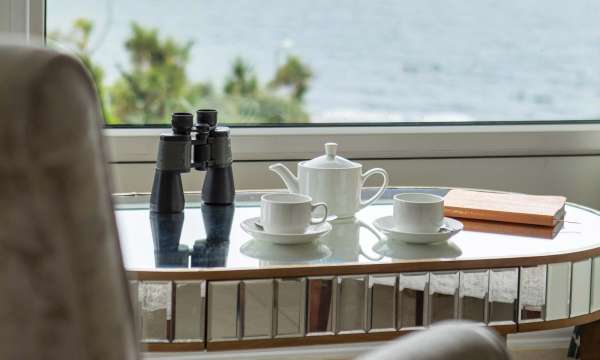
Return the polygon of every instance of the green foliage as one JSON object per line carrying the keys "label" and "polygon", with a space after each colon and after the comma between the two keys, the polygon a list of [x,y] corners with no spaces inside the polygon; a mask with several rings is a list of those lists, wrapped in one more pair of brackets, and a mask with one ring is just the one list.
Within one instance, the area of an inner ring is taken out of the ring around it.
{"label": "green foliage", "polygon": [[235,119],[236,123],[248,124],[253,123],[277,123],[308,122],[309,118],[297,101],[291,100],[276,96],[261,88],[252,67],[241,57],[237,57],[232,64],[231,73],[226,79],[223,91],[227,96],[209,99],[205,102],[199,103],[204,107],[220,109],[222,117]]}
{"label": "green foliage", "polygon": [[308,84],[313,75],[312,71],[309,66],[305,64],[296,56],[290,55],[287,59],[286,63],[279,67],[276,72],[275,76],[269,85],[274,88],[283,87],[291,87],[292,91],[291,94],[292,98],[298,101],[302,101],[305,94],[308,89]]}
{"label": "green foliage", "polygon": [[[52,37],[57,41],[71,45],[84,64],[90,71],[96,83],[104,109],[105,118],[108,124],[148,124],[169,123],[172,111],[192,111],[196,108],[217,108],[220,112],[220,118],[229,123],[274,123],[309,122],[309,117],[301,105],[301,101],[308,88],[308,83],[312,75],[311,69],[294,56],[290,56],[285,64],[277,69],[275,76],[266,88],[262,87],[251,65],[238,56],[232,64],[231,73],[226,77],[222,95],[217,93],[209,82],[192,82],[186,74],[193,42],[180,42],[170,37],[162,38],[157,29],[147,28],[135,23],[131,24],[132,33],[124,44],[129,56],[129,64],[117,66],[120,74],[119,78],[106,88],[103,83],[104,75],[102,69],[93,62],[89,43],[94,27],[93,23],[85,19],[78,19],[73,25],[72,31],[66,35],[55,33]],[[293,89],[290,98],[280,96],[271,91],[286,87]]]}
{"label": "green foliage", "polygon": [[158,123],[168,121],[171,113],[190,106],[189,101],[191,97],[198,97],[210,87],[204,84],[190,84],[186,74],[186,68],[190,58],[191,42],[181,44],[170,38],[161,39],[157,29],[146,29],[136,23],[132,23],[132,36],[124,43],[130,59],[130,69],[119,68],[121,76],[110,89],[112,109],[116,117],[127,123]]}
{"label": "green foliage", "polygon": [[79,18],[74,21],[72,29],[69,33],[65,34],[58,31],[51,32],[48,36],[49,43],[71,44],[71,49],[88,70],[94,82],[100,101],[102,111],[106,119],[112,118],[111,117],[105,105],[107,100],[104,85],[103,87],[104,77],[104,73],[103,69],[92,61],[92,51],[90,48],[90,37],[94,27],[93,23],[89,19]]}
{"label": "green foliage", "polygon": [[300,104],[281,97],[274,96],[267,93],[260,93],[256,95],[249,97],[235,95],[229,96],[218,96],[206,97],[194,105],[199,108],[214,108],[219,110],[221,119],[233,119],[229,122],[238,124],[291,123],[296,123],[309,122],[309,117]]}
{"label": "green foliage", "polygon": [[232,68],[232,73],[227,78],[224,88],[224,92],[229,95],[254,96],[258,91],[258,80],[250,65],[245,62],[241,57],[237,57],[234,62]]}

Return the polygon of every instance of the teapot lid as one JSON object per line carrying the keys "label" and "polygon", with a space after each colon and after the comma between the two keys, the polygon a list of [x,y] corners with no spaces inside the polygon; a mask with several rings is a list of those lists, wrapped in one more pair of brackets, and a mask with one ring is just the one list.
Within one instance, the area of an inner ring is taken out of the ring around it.
{"label": "teapot lid", "polygon": [[311,168],[330,169],[339,169],[354,168],[362,166],[359,163],[353,162],[343,157],[336,155],[338,143],[325,143],[325,155],[320,156],[313,159],[301,163],[302,166]]}

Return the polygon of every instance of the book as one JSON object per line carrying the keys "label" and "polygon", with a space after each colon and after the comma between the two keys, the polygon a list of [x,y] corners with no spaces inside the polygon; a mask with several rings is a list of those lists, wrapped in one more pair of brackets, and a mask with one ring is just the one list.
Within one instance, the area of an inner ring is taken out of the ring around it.
{"label": "book", "polygon": [[549,196],[494,192],[460,189],[453,189],[447,193],[444,199],[444,216],[461,218],[535,225],[553,227],[564,218],[566,198],[562,196]]}
{"label": "book", "polygon": [[463,219],[459,219],[463,224],[465,230],[479,232],[503,234],[510,235],[532,237],[550,239],[554,238],[563,227],[564,222],[559,222],[554,226],[547,226],[512,223],[493,221],[470,219]]}

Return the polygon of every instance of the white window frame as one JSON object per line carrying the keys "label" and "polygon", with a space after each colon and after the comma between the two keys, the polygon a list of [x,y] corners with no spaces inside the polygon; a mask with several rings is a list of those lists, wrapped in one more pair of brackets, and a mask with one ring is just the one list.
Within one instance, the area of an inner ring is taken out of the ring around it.
{"label": "white window frame", "polygon": [[44,38],[45,21],[45,0],[0,0],[0,32],[5,32],[17,34],[24,34],[26,39],[38,43]]}
{"label": "white window frame", "polygon": [[[592,123],[586,124],[558,123],[554,124],[483,125],[403,126],[362,126],[237,128],[232,129],[233,154],[235,159],[244,161],[277,160],[291,160],[308,158],[322,151],[322,144],[327,141],[339,142],[345,156],[357,159],[421,159],[461,157],[556,156],[600,155],[600,124]],[[156,154],[157,135],[165,129],[124,129],[106,128],[105,133],[109,141],[111,160],[116,163],[143,162],[153,162]],[[32,39],[44,39],[45,0],[0,0],[0,30],[23,34]]]}
{"label": "white window frame", "polygon": [[[448,158],[514,157],[600,155],[600,124],[559,124],[555,125],[518,125],[412,126],[408,127],[394,126],[381,127],[377,126],[319,127],[232,128],[232,142],[234,159],[241,161],[266,161],[306,159],[323,152],[323,143],[328,142],[337,142],[346,157],[357,159],[425,159]],[[104,130],[110,142],[111,159],[116,162],[150,162],[155,160],[158,135],[166,129],[112,129]]]}

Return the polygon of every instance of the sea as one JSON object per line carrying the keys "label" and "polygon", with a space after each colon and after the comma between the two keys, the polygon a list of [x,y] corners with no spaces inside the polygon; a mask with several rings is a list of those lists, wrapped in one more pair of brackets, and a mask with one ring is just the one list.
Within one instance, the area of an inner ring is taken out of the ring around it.
{"label": "sea", "polygon": [[262,84],[266,84],[289,55],[296,55],[311,68],[313,75],[304,102],[313,122],[488,121],[565,120],[600,120],[600,1],[596,0],[196,0],[47,0],[47,31],[68,32],[74,20],[81,17],[91,19],[95,26],[91,41],[94,60],[104,67],[109,83],[119,76],[119,67],[126,68],[129,61],[123,44],[131,32],[131,22],[158,29],[159,33],[182,42],[194,41],[187,75],[194,80],[210,81],[219,89],[230,72],[233,60],[240,55],[252,66]]}

